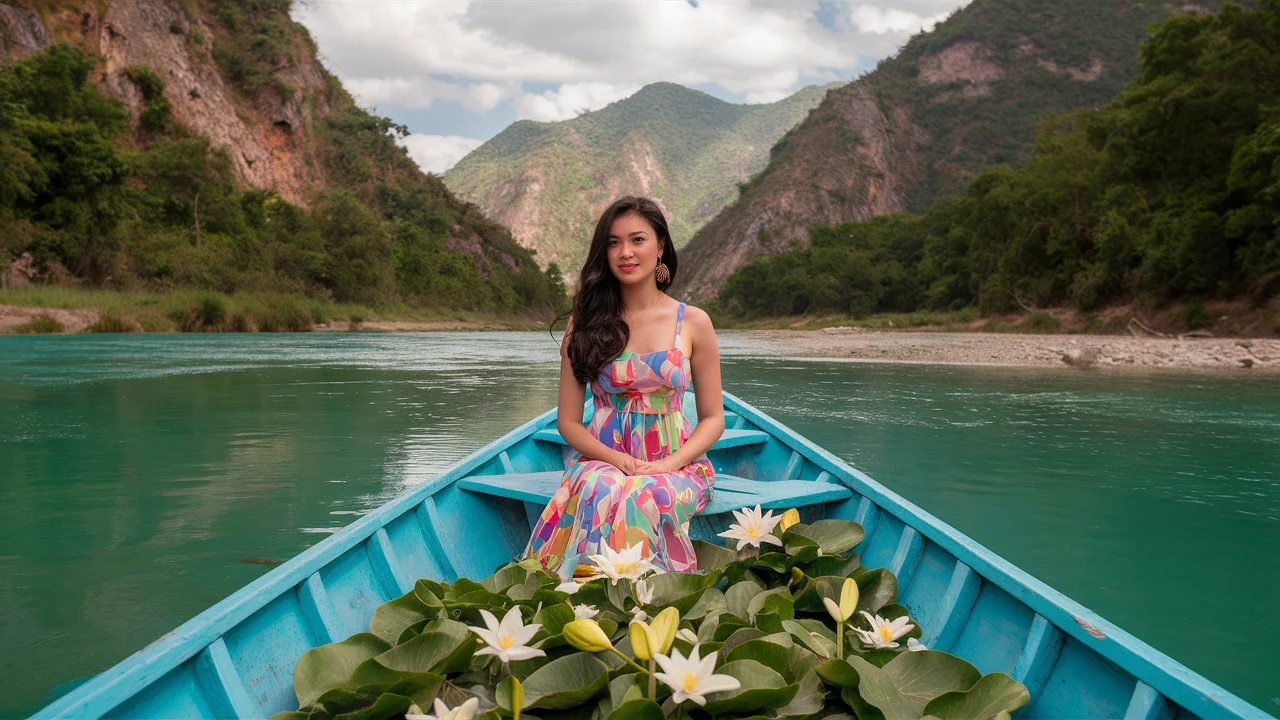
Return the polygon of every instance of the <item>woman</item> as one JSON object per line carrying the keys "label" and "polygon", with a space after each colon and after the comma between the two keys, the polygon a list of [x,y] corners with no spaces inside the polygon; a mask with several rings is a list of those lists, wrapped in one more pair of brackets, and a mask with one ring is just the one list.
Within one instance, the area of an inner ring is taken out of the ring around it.
{"label": "woman", "polygon": [[[561,351],[562,356],[557,429],[575,452],[562,483],[537,522],[525,553],[565,579],[589,570],[588,555],[597,554],[603,544],[617,551],[640,543],[643,556],[663,571],[695,571],[697,560],[688,536],[689,520],[709,502],[715,473],[705,454],[724,430],[718,345],[708,314],[665,295],[676,273],[676,254],[664,215],[652,199],[628,196],[615,201],[599,218],[582,272]],[[698,424],[692,432],[682,410],[684,391],[694,379]],[[587,383],[593,392],[594,413],[588,427],[580,421]]]}

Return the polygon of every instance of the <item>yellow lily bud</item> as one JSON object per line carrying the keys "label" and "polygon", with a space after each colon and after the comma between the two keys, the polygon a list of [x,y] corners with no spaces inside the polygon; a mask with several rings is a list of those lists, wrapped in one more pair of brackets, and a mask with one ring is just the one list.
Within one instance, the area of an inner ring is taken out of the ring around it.
{"label": "yellow lily bud", "polygon": [[588,619],[577,619],[566,624],[562,631],[565,639],[572,647],[588,652],[599,652],[607,650],[613,647],[608,637],[596,621]]}
{"label": "yellow lily bud", "polygon": [[643,621],[637,620],[631,623],[628,630],[633,653],[637,659],[648,661],[653,657],[655,648],[659,647],[659,642],[650,626]]}
{"label": "yellow lily bud", "polygon": [[679,627],[680,618],[678,610],[673,607],[668,607],[658,614],[651,627],[656,644],[652,648],[654,654],[668,654],[673,643]]}
{"label": "yellow lily bud", "polygon": [[797,509],[793,508],[787,510],[782,514],[781,519],[778,524],[780,531],[785,532],[792,526],[800,522],[800,517]]}
{"label": "yellow lily bud", "polygon": [[823,603],[831,617],[838,623],[842,623],[851,618],[856,608],[859,597],[857,583],[850,578],[845,580],[842,587],[838,604],[830,598],[823,598]]}
{"label": "yellow lily bud", "polygon": [[839,607],[843,617],[842,622],[850,617],[854,614],[859,598],[859,589],[855,580],[851,578],[847,578],[844,583],[841,592]]}
{"label": "yellow lily bud", "polygon": [[511,676],[511,695],[513,716],[513,720],[520,720],[521,711],[524,705],[525,695],[522,684],[516,676]]}
{"label": "yellow lily bud", "polygon": [[799,583],[804,577],[804,573],[797,567],[792,567],[790,573],[791,571],[791,584]]}

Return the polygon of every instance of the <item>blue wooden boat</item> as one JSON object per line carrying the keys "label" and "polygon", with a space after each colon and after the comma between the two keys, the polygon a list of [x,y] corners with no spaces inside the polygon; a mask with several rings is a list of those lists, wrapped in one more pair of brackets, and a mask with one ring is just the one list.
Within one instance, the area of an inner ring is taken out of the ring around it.
{"label": "blue wooden boat", "polygon": [[[255,581],[112,668],[97,675],[38,712],[39,718],[88,717],[262,717],[297,706],[292,683],[295,663],[305,650],[367,630],[376,606],[411,590],[416,578],[484,577],[523,549],[533,521],[559,483],[569,450],[556,430],[554,409],[500,438],[432,480],[366,516]],[[1155,720],[1270,717],[1015,567],[941,521],[729,393],[724,394],[727,430],[709,454],[718,474],[713,502],[693,523],[692,535],[709,542],[733,520],[729,510],[759,504],[766,508],[799,507],[806,522],[824,517],[852,519],[864,525],[863,565],[891,569],[899,579],[899,599],[923,625],[926,645],[963,657],[985,673],[1005,671],[1028,687],[1032,701],[1018,713],[1027,718],[1120,718]]]}

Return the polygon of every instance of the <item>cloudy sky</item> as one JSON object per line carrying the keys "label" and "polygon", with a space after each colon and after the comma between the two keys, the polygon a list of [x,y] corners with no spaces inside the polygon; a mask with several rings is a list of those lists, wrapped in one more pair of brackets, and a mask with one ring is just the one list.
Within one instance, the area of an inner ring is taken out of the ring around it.
{"label": "cloudy sky", "polygon": [[895,51],[916,31],[930,28],[968,0],[297,0],[293,15],[312,32],[324,60],[363,105],[408,126],[412,133],[404,143],[423,169],[440,173],[516,119],[563,120],[625,98],[649,82],[668,81],[690,86],[733,103],[775,102],[807,85],[852,80]]}

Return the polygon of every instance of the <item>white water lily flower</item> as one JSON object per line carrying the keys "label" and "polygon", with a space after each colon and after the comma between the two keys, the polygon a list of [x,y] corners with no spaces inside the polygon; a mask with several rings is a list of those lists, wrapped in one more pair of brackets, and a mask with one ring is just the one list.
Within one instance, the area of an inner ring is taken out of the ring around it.
{"label": "white water lily flower", "polygon": [[583,585],[571,580],[560,584],[555,589],[555,591],[567,593],[571,595],[575,594]]}
{"label": "white water lily flower", "polygon": [[411,706],[405,716],[406,720],[473,720],[478,710],[479,700],[473,697],[451,710],[438,698],[434,700],[433,715],[423,714],[420,708],[415,704]]}
{"label": "white water lily flower", "polygon": [[654,659],[664,672],[655,673],[654,677],[670,687],[675,692],[671,699],[678,704],[687,699],[692,700],[700,706],[705,705],[707,694],[738,689],[741,685],[739,680],[727,674],[714,674],[717,653],[713,652],[705,658],[699,658],[699,649],[696,645],[687,659],[676,649],[668,656],[660,654],[654,655]]}
{"label": "white water lily flower", "polygon": [[504,663],[522,660],[545,655],[544,650],[527,647],[529,641],[542,626],[538,624],[524,625],[520,612],[520,608],[516,606],[509,610],[500,623],[493,614],[481,608],[480,613],[488,629],[469,626],[488,646],[476,652],[476,656],[490,654],[495,655]]}
{"label": "white water lily flower", "polygon": [[738,523],[730,525],[729,530],[719,533],[718,536],[739,541],[737,550],[741,550],[749,545],[758,549],[763,541],[781,546],[782,542],[779,538],[771,534],[775,526],[780,522],[782,518],[773,516],[772,509],[762,515],[760,505],[756,505],[755,509],[743,508],[741,512],[736,510],[732,511]]}
{"label": "white water lily flower", "polygon": [[654,595],[654,589],[646,582],[642,580],[635,584],[635,594],[638,601],[641,604],[647,605],[652,603]]}
{"label": "white water lily flower", "polygon": [[907,647],[909,651],[921,651],[928,650],[927,646],[915,638],[908,638]]}
{"label": "white water lily flower", "polygon": [[619,552],[614,550],[607,545],[600,545],[600,553],[587,556],[595,566],[615,584],[622,579],[628,579],[635,580],[656,569],[648,558],[642,556],[643,548],[643,543],[636,543]]}
{"label": "white water lily flower", "polygon": [[694,645],[698,645],[698,636],[691,630],[687,628],[682,628],[677,633],[677,637],[682,640]]}
{"label": "white water lily flower", "polygon": [[896,648],[900,645],[894,641],[914,629],[908,616],[903,616],[891,621],[878,616],[874,616],[864,610],[860,613],[865,616],[871,626],[871,630],[864,630],[854,627],[854,631],[864,643],[873,648]]}
{"label": "white water lily flower", "polygon": [[599,612],[595,606],[589,605],[578,605],[573,607],[575,615],[575,619],[590,619],[595,617]]}

